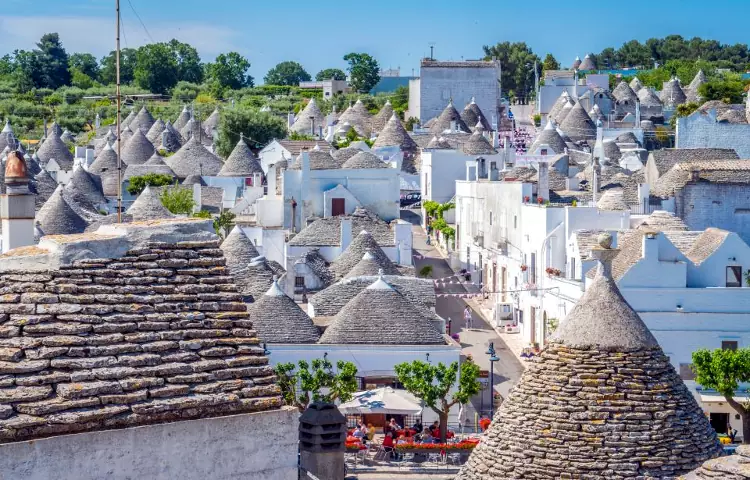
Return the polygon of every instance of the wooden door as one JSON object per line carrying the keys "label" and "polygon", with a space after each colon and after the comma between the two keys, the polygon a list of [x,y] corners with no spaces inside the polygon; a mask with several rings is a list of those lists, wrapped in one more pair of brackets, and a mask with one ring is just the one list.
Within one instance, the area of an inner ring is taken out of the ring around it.
{"label": "wooden door", "polygon": [[334,198],[331,200],[332,204],[332,216],[338,216],[345,215],[345,198]]}

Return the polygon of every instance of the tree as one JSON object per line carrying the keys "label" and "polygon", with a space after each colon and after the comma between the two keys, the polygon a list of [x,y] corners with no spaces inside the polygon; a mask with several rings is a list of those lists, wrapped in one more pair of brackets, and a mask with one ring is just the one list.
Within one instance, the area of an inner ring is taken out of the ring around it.
{"label": "tree", "polygon": [[68,61],[68,64],[71,70],[76,70],[81,73],[96,81],[99,77],[99,72],[100,68],[96,58],[92,54],[86,53],[76,53],[71,55]]}
{"label": "tree", "polygon": [[276,366],[277,384],[287,405],[296,406],[301,412],[312,402],[324,402],[331,403],[337,400],[344,402],[349,401],[358,387],[356,376],[357,368],[353,363],[344,361],[337,361],[335,371],[332,363],[325,357],[321,359],[314,359],[309,365],[307,361],[300,360],[297,365],[293,363],[281,363]]}
{"label": "tree", "polygon": [[[480,391],[479,375],[480,369],[471,359],[467,359],[461,366],[460,371],[458,362],[454,362],[447,366],[441,362],[435,365],[418,360],[398,364],[394,367],[399,381],[407,391],[419,398],[439,416],[440,424],[440,439],[446,439],[448,416],[451,408],[457,404],[465,404]],[[449,396],[458,379],[457,389],[448,400]]]}
{"label": "tree", "polygon": [[345,72],[339,69],[335,68],[329,68],[321,71],[317,73],[316,77],[316,81],[333,80],[337,80],[341,81],[346,80],[346,76]]}
{"label": "tree", "polygon": [[138,195],[148,186],[152,186],[157,187],[170,185],[174,182],[174,178],[170,175],[164,174],[148,173],[141,176],[135,176],[130,178],[127,190],[131,195]]}
{"label": "tree", "polygon": [[715,80],[709,81],[698,88],[699,94],[704,101],[719,100],[729,104],[738,103],[743,103],[744,86],[742,81],[738,79],[726,78],[728,79]]}
{"label": "tree", "polygon": [[193,199],[193,191],[192,189],[175,185],[175,186],[164,189],[160,197],[162,203],[172,214],[188,214],[192,213],[195,203]]}
{"label": "tree", "polygon": [[723,396],[729,405],[739,413],[742,419],[742,429],[743,443],[750,444],[750,405],[736,401],[734,397],[740,383],[750,381],[750,348],[742,348],[737,350],[719,349],[711,351],[707,349],[701,349],[693,353],[692,358],[693,363],[692,368],[696,375],[695,381],[704,388],[713,389]]}
{"label": "tree", "polygon": [[[132,48],[123,48],[120,54],[120,79],[122,84],[130,84],[134,81],[135,75],[135,70],[137,63],[137,50]],[[113,51],[101,59],[101,66],[99,74],[99,80],[102,84],[109,85],[116,83],[116,53]]]}
{"label": "tree", "polygon": [[542,63],[542,71],[560,70],[560,64],[550,52],[545,57]]}
{"label": "tree", "polygon": [[83,89],[87,89],[93,87],[94,83],[93,79],[76,68],[71,68],[71,85],[75,87]]}
{"label": "tree", "polygon": [[223,109],[218,128],[218,136],[216,147],[218,154],[226,159],[240,139],[240,132],[250,142],[254,142],[256,147],[262,146],[274,139],[284,138],[287,130],[284,120],[269,112],[261,112],[255,109],[237,108],[233,109]]}
{"label": "tree", "polygon": [[215,230],[218,235],[224,238],[230,233],[233,228],[235,224],[234,222],[236,215],[229,210],[223,210],[218,217],[214,220],[213,225]]}
{"label": "tree", "polygon": [[197,50],[192,46],[188,44],[180,42],[173,38],[168,44],[172,51],[177,63],[177,77],[178,81],[184,81],[194,83],[202,83],[204,75],[204,68]]}
{"label": "tree", "polygon": [[68,55],[63,46],[57,33],[49,33],[42,36],[40,40],[37,44],[38,50],[34,50],[38,57],[42,72],[42,79],[40,87],[49,88],[53,90],[71,84],[71,77],[68,64],[69,60]]}
{"label": "tree", "polygon": [[379,66],[378,61],[368,54],[364,53],[353,53],[346,54],[343,58],[349,65],[347,68],[350,78],[350,86],[355,92],[366,93],[370,91],[380,81]]}
{"label": "tree", "polygon": [[501,82],[501,87],[504,94],[514,94],[518,97],[526,97],[534,87],[534,63],[540,61],[539,57],[523,42],[509,43],[511,42],[503,42],[492,46],[483,46],[486,61],[495,57],[500,61],[503,68]]}
{"label": "tree", "polygon": [[251,65],[249,61],[237,52],[228,52],[230,53],[218,55],[214,63],[210,63],[206,65],[206,73],[207,81],[216,85],[222,92],[227,89],[235,90],[253,86],[253,78],[247,73]]}
{"label": "tree", "polygon": [[390,100],[393,108],[397,113],[402,113],[408,109],[409,93],[409,87],[402,85],[398,86],[391,96]]}
{"label": "tree", "polygon": [[153,93],[166,94],[177,84],[178,78],[178,64],[177,59],[169,45],[164,43],[157,43],[143,46],[138,49],[136,57],[137,63],[134,72],[135,82],[141,87]]}
{"label": "tree", "polygon": [[278,64],[270,70],[264,78],[264,83],[271,85],[277,85],[296,86],[303,81],[310,81],[311,77],[298,62],[286,61]]}
{"label": "tree", "polygon": [[14,61],[15,67],[13,75],[13,81],[17,90],[22,93],[27,92],[35,88],[41,88],[43,85],[43,70],[39,56],[33,51],[18,50],[14,52]]}

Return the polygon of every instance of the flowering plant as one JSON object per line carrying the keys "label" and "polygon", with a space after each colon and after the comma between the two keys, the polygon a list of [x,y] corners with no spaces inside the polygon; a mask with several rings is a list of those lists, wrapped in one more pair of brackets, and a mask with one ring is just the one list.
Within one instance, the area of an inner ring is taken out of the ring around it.
{"label": "flowering plant", "polygon": [[520,267],[521,271],[523,272],[527,271],[528,267],[527,265],[523,264]]}
{"label": "flowering plant", "polygon": [[525,203],[529,203],[530,199],[530,197],[528,196],[524,196],[524,201]]}
{"label": "flowering plant", "polygon": [[544,203],[544,198],[542,197],[538,197],[537,200],[538,204],[541,205]]}
{"label": "flowering plant", "polygon": [[546,270],[545,270],[548,275],[553,276],[560,276],[562,272],[558,269],[550,267],[547,267]]}
{"label": "flowering plant", "polygon": [[404,443],[395,445],[396,450],[434,450],[436,449],[447,450],[474,449],[478,443],[473,442],[463,441],[456,443],[438,443],[416,444],[412,444]]}
{"label": "flowering plant", "polygon": [[491,421],[489,418],[485,417],[486,418],[482,418],[479,422],[479,426],[481,427],[482,431],[486,431],[491,423]]}

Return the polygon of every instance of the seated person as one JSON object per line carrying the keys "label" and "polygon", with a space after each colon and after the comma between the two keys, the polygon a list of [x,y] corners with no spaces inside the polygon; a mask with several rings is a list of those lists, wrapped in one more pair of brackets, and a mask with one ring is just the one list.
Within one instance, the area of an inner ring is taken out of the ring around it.
{"label": "seated person", "polygon": [[426,444],[435,443],[435,439],[428,428],[425,428],[422,433],[420,439],[422,444]]}
{"label": "seated person", "polygon": [[361,438],[365,437],[365,434],[363,433],[361,428],[356,428],[352,434],[353,437],[361,439]]}
{"label": "seated person", "polygon": [[375,433],[375,428],[372,423],[369,423],[367,426],[367,436],[368,440],[372,441],[374,437]]}
{"label": "seated person", "polygon": [[403,428],[396,422],[395,418],[392,418],[390,419],[389,428],[395,431],[401,430]]}
{"label": "seated person", "polygon": [[412,428],[417,434],[423,431],[423,426],[421,420],[417,420],[417,421]]}

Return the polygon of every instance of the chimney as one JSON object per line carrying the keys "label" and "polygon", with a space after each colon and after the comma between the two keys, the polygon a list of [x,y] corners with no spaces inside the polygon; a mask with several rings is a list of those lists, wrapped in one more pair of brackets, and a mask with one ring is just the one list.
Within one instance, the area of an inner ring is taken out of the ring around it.
{"label": "chimney", "polygon": [[309,152],[307,151],[303,151],[301,152],[302,162],[302,171],[305,172],[309,172],[310,170],[310,159]]}
{"label": "chimney", "polygon": [[641,115],[640,104],[640,100],[636,99],[636,104],[635,117],[636,117],[635,121],[635,125],[640,128],[641,122]]}
{"label": "chimney", "polygon": [[267,183],[267,196],[276,196],[276,185],[277,181],[276,178],[276,174],[277,168],[275,164],[271,164],[273,165],[269,165],[268,170],[266,175]]}
{"label": "chimney", "polygon": [[648,231],[643,235],[642,248],[642,258],[647,261],[652,262],[657,262],[659,250],[658,245],[658,232],[652,231]]}
{"label": "chimney", "polygon": [[648,204],[650,196],[650,185],[647,183],[639,183],[637,187],[638,199],[640,205],[644,208],[644,213],[646,207]]}
{"label": "chimney", "polygon": [[161,138],[162,136],[162,147],[166,148],[167,139],[168,131],[166,128],[162,133]]}
{"label": "chimney", "polygon": [[450,125],[450,132],[452,133],[456,133],[457,125],[455,120],[451,120]]}
{"label": "chimney", "polygon": [[4,253],[11,249],[35,244],[34,243],[35,211],[35,195],[30,192],[28,186],[30,178],[26,165],[19,152],[10,152],[7,158],[5,170],[5,176],[6,194],[0,195],[0,219],[2,226],[2,252]]}
{"label": "chimney", "polygon": [[95,128],[98,129],[101,127],[101,119],[99,114],[97,113],[96,117],[95,118]]}
{"label": "chimney", "polygon": [[193,196],[194,206],[193,210],[195,213],[200,212],[202,208],[201,184],[196,182],[193,186]]}
{"label": "chimney", "polygon": [[311,128],[311,136],[315,136],[316,132],[315,125],[315,118],[314,116],[310,116]]}
{"label": "chimney", "polygon": [[549,164],[545,161],[540,161],[538,165],[537,197],[541,198],[545,201],[549,201]]}
{"label": "chimney", "polygon": [[340,225],[340,235],[341,251],[343,252],[349,246],[352,241],[352,219],[350,218],[342,217]]}

